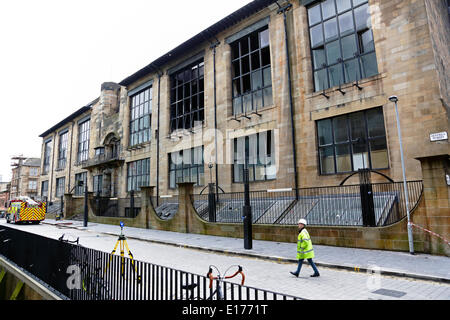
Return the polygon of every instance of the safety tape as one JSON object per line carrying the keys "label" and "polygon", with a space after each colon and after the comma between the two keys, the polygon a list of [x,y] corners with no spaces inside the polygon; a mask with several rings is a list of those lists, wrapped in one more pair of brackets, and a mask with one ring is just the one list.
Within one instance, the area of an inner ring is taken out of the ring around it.
{"label": "safety tape", "polygon": [[450,246],[450,241],[445,238],[442,236],[436,233],[422,227],[418,225],[411,222],[409,224],[412,226],[422,230],[435,236],[441,239]]}

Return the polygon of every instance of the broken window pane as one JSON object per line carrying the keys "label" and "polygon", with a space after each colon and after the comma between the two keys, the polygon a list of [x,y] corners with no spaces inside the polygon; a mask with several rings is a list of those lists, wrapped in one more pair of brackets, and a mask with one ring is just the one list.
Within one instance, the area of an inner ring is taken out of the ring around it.
{"label": "broken window pane", "polygon": [[375,53],[370,53],[372,54],[365,55],[361,57],[361,66],[362,72],[364,77],[369,77],[378,74],[377,64],[376,57]]}
{"label": "broken window pane", "polygon": [[260,40],[261,44],[260,47],[263,48],[269,46],[269,30],[267,29],[260,33]]}
{"label": "broken window pane", "polygon": [[[231,44],[231,48],[235,48],[237,42],[240,45],[239,56],[235,56],[232,62],[233,76],[232,82],[233,94],[233,114],[254,110],[267,105],[266,102],[272,103],[272,97],[271,88],[264,93],[263,89],[271,86],[270,52],[269,41],[269,29],[265,27],[254,32]],[[251,54],[247,54],[250,50]]]}

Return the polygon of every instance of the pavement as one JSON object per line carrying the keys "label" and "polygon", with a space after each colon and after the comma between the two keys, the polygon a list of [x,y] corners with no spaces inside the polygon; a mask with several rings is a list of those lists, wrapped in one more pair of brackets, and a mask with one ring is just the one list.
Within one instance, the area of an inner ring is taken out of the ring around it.
{"label": "pavement", "polygon": [[[443,283],[450,283],[450,257],[422,254],[411,254],[407,252],[400,252],[351,248],[318,245],[314,245],[315,257],[314,261],[318,267],[341,269],[358,272],[378,272],[383,275],[431,281]],[[244,249],[244,242],[242,238],[232,238],[206,235],[181,233],[129,227],[125,226],[124,233],[127,238],[161,244],[229,255],[233,255],[280,262],[296,263],[296,243],[289,243],[257,240],[253,240],[251,250]],[[120,232],[120,226],[94,223],[89,223],[85,229],[82,222],[69,220],[59,221],[47,219],[42,223],[67,228],[71,228],[109,235],[118,236]]]}

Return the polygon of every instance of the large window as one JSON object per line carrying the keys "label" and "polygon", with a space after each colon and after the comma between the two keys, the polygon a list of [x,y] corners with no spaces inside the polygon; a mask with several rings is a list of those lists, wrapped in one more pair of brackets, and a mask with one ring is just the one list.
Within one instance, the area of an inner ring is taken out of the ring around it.
{"label": "large window", "polygon": [[36,191],[37,187],[37,181],[33,180],[30,180],[28,185],[28,189],[32,191]]}
{"label": "large window", "polygon": [[135,190],[133,191],[139,191],[141,186],[148,186],[150,182],[150,158],[144,159],[128,163],[127,174],[128,181],[127,186],[127,191]]}
{"label": "large window", "polygon": [[171,75],[171,91],[170,95],[171,99],[170,112],[170,132],[174,131],[178,129],[189,129],[194,127],[199,122],[203,122],[204,118],[204,63],[202,59]]}
{"label": "large window", "polygon": [[[75,175],[75,185],[76,183],[75,192],[75,196],[82,196],[84,193],[85,188],[87,181],[87,172],[83,172]],[[81,180],[83,183],[81,186],[79,183]]]}
{"label": "large window", "polygon": [[61,170],[65,168],[67,160],[67,156],[68,136],[68,131],[64,133],[60,134],[59,138],[58,155],[58,162],[57,169]]}
{"label": "large window", "polygon": [[204,185],[204,169],[203,146],[189,149],[178,151],[180,152],[174,152],[169,154],[169,187],[173,189],[177,187],[175,183],[186,182],[194,182],[195,186],[199,186]]}
{"label": "large window", "polygon": [[32,178],[33,177],[39,176],[39,172],[38,168],[30,168],[29,170],[29,174]]}
{"label": "large window", "polygon": [[42,181],[41,186],[41,196],[44,197],[48,197],[48,189],[49,185],[48,181]]}
{"label": "large window", "polygon": [[103,175],[97,175],[93,177],[93,191],[95,195],[102,194],[103,188]]}
{"label": "large window", "polygon": [[244,172],[245,164],[247,164],[249,169],[249,181],[261,181],[275,179],[276,177],[275,155],[274,148],[274,140],[273,131],[267,131],[244,137],[235,138],[233,142],[234,150],[233,178],[233,182],[244,182]]}
{"label": "large window", "polygon": [[64,195],[65,189],[65,177],[61,177],[56,179],[56,197],[60,197]]}
{"label": "large window", "polygon": [[384,121],[382,107],[372,109],[317,121],[317,128],[319,151],[320,174],[330,174],[352,172],[365,168],[376,169],[388,168],[388,157]]}
{"label": "large window", "polygon": [[46,141],[44,145],[44,152],[43,171],[43,175],[48,174],[50,167],[50,162],[52,149],[51,144],[52,141]]}
{"label": "large window", "polygon": [[267,25],[261,29],[230,44],[232,53],[232,73],[233,101],[233,115],[250,112],[259,108],[273,104],[272,91],[271,66],[269,39],[269,31]]}
{"label": "large window", "polygon": [[152,102],[152,86],[136,94],[131,97],[130,136],[130,146],[140,144],[151,140],[151,124]]}
{"label": "large window", "polygon": [[309,26],[315,89],[317,91],[369,77],[378,73],[374,42],[371,26],[368,0],[326,0],[307,8]]}
{"label": "large window", "polygon": [[78,145],[78,147],[77,162],[80,163],[88,160],[89,156],[89,149],[90,127],[90,119],[79,124]]}

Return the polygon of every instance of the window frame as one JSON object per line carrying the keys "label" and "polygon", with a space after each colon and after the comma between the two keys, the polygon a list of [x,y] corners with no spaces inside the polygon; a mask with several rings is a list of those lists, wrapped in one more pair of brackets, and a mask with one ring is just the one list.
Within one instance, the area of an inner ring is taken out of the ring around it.
{"label": "window frame", "polygon": [[66,166],[67,160],[68,140],[68,131],[61,133],[59,136],[58,150],[57,169],[60,170],[64,169]]}
{"label": "window frame", "polygon": [[[247,114],[247,112],[256,112],[260,109],[273,105],[273,95],[272,62],[271,57],[270,30],[268,25],[264,25],[256,30],[241,37],[229,43],[231,52],[231,65],[230,69],[231,73],[231,86],[232,108],[232,115],[235,116],[243,114]],[[258,73],[260,78],[260,87],[254,88],[252,75]],[[263,66],[263,51],[268,47],[268,57],[269,63]],[[266,31],[268,34],[267,45],[262,46],[262,41],[261,34]],[[244,98],[250,95],[250,109],[244,109]],[[259,63],[259,67],[254,69],[252,65],[253,63],[252,58],[256,53]],[[242,54],[242,47],[241,42],[247,39],[248,52]],[[258,46],[255,50],[252,46],[252,37],[258,35]],[[249,86],[250,90],[244,92],[244,78],[248,76]],[[269,70],[270,79],[266,84],[264,76],[267,69]],[[270,89],[270,98],[266,103],[264,92]],[[255,97],[260,93],[261,104],[258,108]],[[239,75],[236,75],[234,64],[237,62],[239,65]],[[248,70],[244,71],[243,62],[247,58],[248,64]],[[238,52],[237,57],[233,54],[236,44]],[[239,80],[239,89],[235,89],[235,82]],[[235,90],[240,90],[239,94],[235,95]],[[236,106],[236,101],[240,102]]]}
{"label": "window frame", "polygon": [[95,196],[98,194],[102,195],[103,193],[103,175],[101,174],[99,175],[97,175],[93,176],[93,191]]}
{"label": "window frame", "polygon": [[[129,133],[129,147],[145,143],[150,142],[152,138],[151,132],[152,124],[152,113],[153,91],[153,86],[151,85],[130,96],[130,110]],[[146,114],[145,110],[145,104],[148,103],[148,109]],[[148,116],[148,127],[146,127],[145,120]],[[146,98],[146,92],[148,92],[148,98]],[[145,137],[145,133],[147,130],[147,137]],[[140,110],[142,106],[142,115]],[[135,101],[139,100],[139,102]]]}
{"label": "window frame", "polygon": [[[352,1],[350,7],[340,12],[339,13],[336,0],[332,0],[334,5],[334,14],[324,19],[321,5],[327,1],[325,0],[315,2],[307,7],[307,20],[310,49],[312,73],[314,92],[317,92],[374,76],[379,74],[378,64],[374,42],[372,26],[367,27],[359,30],[356,23],[355,10],[367,5],[367,10],[370,9],[368,0],[362,0],[354,6]],[[351,31],[341,35],[341,23],[339,18],[348,13],[351,13],[353,28]],[[367,76],[363,68],[364,57],[368,57],[373,54],[376,68],[376,72]],[[353,56],[344,58],[344,50],[343,39],[351,37],[353,35],[353,42],[356,51]],[[370,51],[363,52],[360,36],[369,30],[372,37],[373,47]],[[339,58],[333,62],[328,62],[328,55],[327,46],[337,41],[339,45]],[[325,24],[332,21],[334,18],[336,21],[336,35],[328,40],[326,38]],[[313,47],[312,29],[320,25],[322,38],[320,46]],[[320,17],[320,21],[310,24],[309,10],[315,7],[319,7]],[[324,62],[321,66],[315,67],[315,50],[320,49],[323,53],[323,58]],[[340,77],[341,82],[338,84],[332,82],[330,74],[333,68],[340,71]],[[345,66],[350,63],[357,64],[357,74],[350,76],[346,70],[349,67]],[[326,80],[324,84],[316,85],[317,79],[321,76],[315,75],[320,72],[326,72],[326,77],[322,78]],[[371,18],[370,12],[367,18]]]}
{"label": "window frame", "polygon": [[47,180],[41,182],[41,197],[47,197],[48,199],[48,195],[49,181]]}
{"label": "window frame", "polygon": [[28,183],[28,190],[37,190],[37,181],[35,180],[29,180]]}
{"label": "window frame", "polygon": [[[64,196],[65,188],[65,177],[59,177],[55,179],[57,180],[56,181],[55,186],[56,186],[55,191],[55,197],[57,198],[63,196]],[[61,184],[62,181],[62,186]]]}
{"label": "window frame", "polygon": [[[170,75],[170,83],[169,94],[170,98],[169,117],[169,132],[171,133],[180,130],[189,130],[194,128],[196,122],[200,122],[203,124],[205,120],[205,66],[204,57],[202,57],[171,74]],[[186,81],[185,75],[190,73],[189,80]],[[186,95],[186,90],[189,86],[189,94]],[[196,89],[196,93],[193,93],[194,84]],[[196,99],[196,107],[194,108],[194,99]],[[187,120],[189,120],[189,124],[187,124]]]}
{"label": "window frame", "polygon": [[[84,193],[85,188],[87,181],[87,172],[82,172],[75,174],[75,189],[74,187],[75,194],[73,195],[78,196],[82,196]],[[79,177],[83,178],[80,180],[83,181],[83,186],[78,186],[78,181],[80,181]]]}
{"label": "window frame", "polygon": [[44,175],[48,174],[50,170],[51,157],[52,149],[52,145],[51,147],[52,140],[50,140],[45,142],[44,143],[44,154],[43,167],[42,174]]}
{"label": "window frame", "polygon": [[[127,192],[134,191],[140,191],[140,186],[148,186],[150,182],[150,158],[138,159],[140,160],[132,161],[127,163]],[[146,166],[146,172],[143,172],[143,166],[144,162]],[[136,169],[133,168],[136,167]],[[132,172],[135,171],[135,175],[134,172]]]}
{"label": "window frame", "polygon": [[[384,119],[383,107],[378,107],[362,110],[322,119],[315,121],[317,145],[317,164],[319,175],[323,176],[341,174],[348,174],[357,172],[359,170],[355,170],[354,157],[354,146],[357,140],[352,138],[351,116],[358,113],[363,113],[364,121],[365,146],[367,151],[368,164],[365,168],[373,170],[385,170],[390,168],[389,154],[389,150],[387,142],[387,138],[386,125]],[[387,161],[387,166],[378,168],[373,166],[372,157],[371,142],[383,138],[384,138],[386,147]],[[384,135],[382,135],[371,137],[369,134],[369,120],[367,114],[371,111],[375,111],[380,110],[383,117]],[[338,171],[336,147],[338,146],[348,146],[349,150],[350,163],[351,171]],[[341,117],[345,117],[346,123],[347,141],[343,142],[336,142],[335,137],[334,120]],[[333,148],[333,158],[334,172],[322,172],[322,164],[321,149],[325,149],[328,148]],[[320,145],[319,127],[319,122],[329,120],[331,121],[331,143]]]}
{"label": "window frame", "polygon": [[90,119],[88,119],[78,124],[78,142],[77,159],[77,163],[79,164],[84,162],[88,160],[89,159],[89,155],[90,133]]}
{"label": "window frame", "polygon": [[[232,143],[233,151],[232,178],[232,183],[244,183],[244,176],[245,162],[249,162],[250,153],[249,149],[250,141],[250,137],[256,136],[256,151],[257,163],[248,163],[249,173],[249,183],[258,182],[272,181],[277,179],[276,171],[274,176],[268,178],[267,171],[269,167],[276,166],[275,149],[275,137],[273,129],[268,131],[260,132],[250,135],[242,137],[234,138]],[[266,133],[266,139],[267,139],[265,144],[267,149],[270,145],[270,153],[266,152],[264,155],[265,159],[269,158],[271,159],[269,163],[259,163],[260,159],[260,147],[261,145],[260,141],[261,133]],[[244,138],[244,164],[240,163],[237,163],[241,157],[237,157],[238,139],[240,138]],[[257,179],[256,170],[263,167],[264,169],[264,179]],[[237,180],[235,170],[236,165],[243,167],[239,171],[242,175],[242,180]]]}
{"label": "window frame", "polygon": [[[192,148],[176,151],[168,154],[168,181],[169,189],[177,189],[177,182],[195,182],[194,187],[200,187],[205,185],[204,152],[204,147],[202,144],[201,149],[201,163],[194,163],[196,158],[195,153],[200,146]],[[184,152],[190,152],[190,156],[191,164],[185,164],[184,161],[180,164],[172,163],[172,154],[178,153],[179,157],[184,160]],[[197,171],[196,176],[198,181],[192,181],[192,169],[196,169]],[[189,179],[185,179],[184,170],[189,170]],[[173,171],[174,176],[174,180],[175,186],[172,185],[171,181],[171,175]],[[177,181],[178,172],[180,172],[181,181]],[[203,179],[201,179],[201,175],[203,175]]]}

